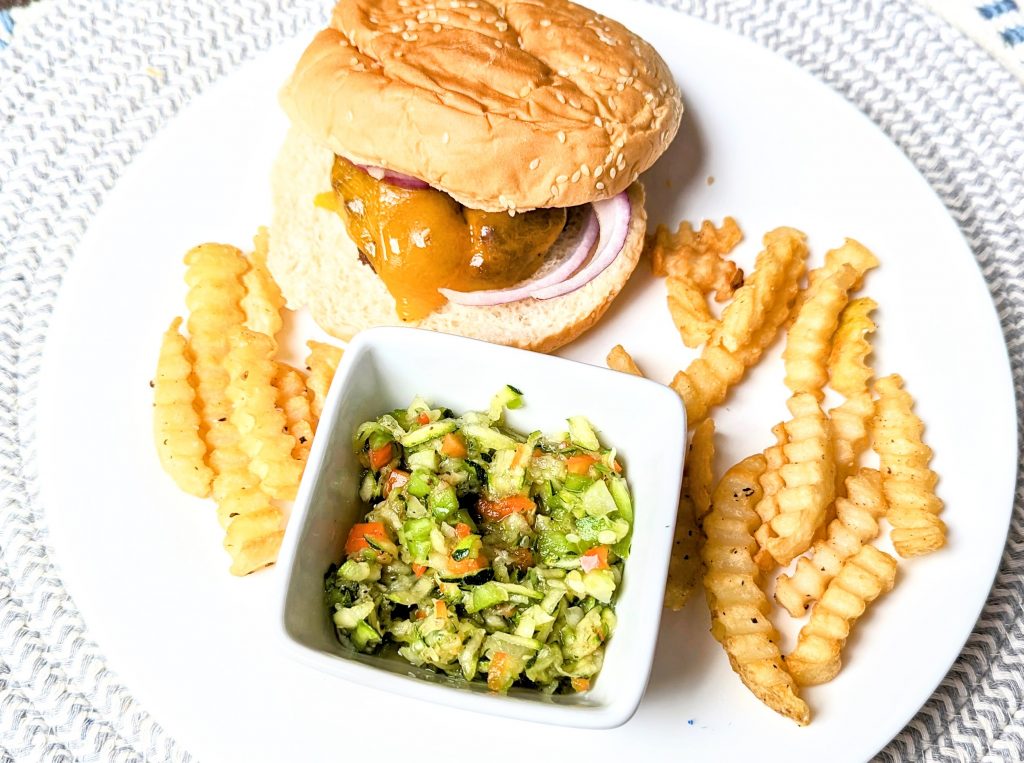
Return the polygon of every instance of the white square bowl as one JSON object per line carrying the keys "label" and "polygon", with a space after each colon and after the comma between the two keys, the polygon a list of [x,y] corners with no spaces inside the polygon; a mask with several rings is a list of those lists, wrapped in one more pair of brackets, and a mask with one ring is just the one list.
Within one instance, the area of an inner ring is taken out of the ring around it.
{"label": "white square bowl", "polygon": [[[333,381],[294,506],[279,564],[285,572],[281,642],[288,653],[308,665],[363,685],[453,707],[531,721],[588,728],[610,728],[625,723],[636,711],[647,683],[655,648],[678,501],[685,436],[685,412],[677,395],[667,387],[634,376],[563,359],[444,334],[408,328],[374,328],[361,333],[350,343]],[[357,425],[395,408],[405,408],[418,393],[433,405],[447,407],[458,413],[486,409],[494,393],[507,383],[524,392],[524,407],[507,413],[507,423],[517,431],[564,431],[566,417],[581,414],[591,419],[604,445],[617,448],[634,501],[634,534],[615,608],[619,623],[607,645],[604,665],[588,693],[547,697],[529,689],[515,689],[505,697],[488,692],[484,685],[456,681],[410,664],[399,658],[357,654],[341,645],[324,604],[323,582],[326,569],[341,558],[347,532],[368,510],[358,498],[360,467],[350,442]]]}

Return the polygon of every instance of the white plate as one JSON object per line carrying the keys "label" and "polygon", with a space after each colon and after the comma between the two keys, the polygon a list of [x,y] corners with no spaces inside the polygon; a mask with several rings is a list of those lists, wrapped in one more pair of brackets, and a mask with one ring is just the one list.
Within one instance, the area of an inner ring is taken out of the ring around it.
{"label": "white plate", "polygon": [[[194,243],[213,239],[244,244],[269,214],[267,175],[286,125],[276,106],[276,90],[303,46],[303,39],[279,48],[222,80],[182,112],[124,175],[95,219],[65,280],[51,330],[40,393],[40,471],[51,539],[64,580],[111,665],[161,724],[202,760],[322,760],[378,752],[398,728],[417,760],[450,760],[453,745],[496,761],[520,759],[519,738],[544,759],[626,758],[641,748],[652,759],[802,759],[826,753],[830,760],[865,760],[884,745],[924,703],[958,654],[986,598],[1005,541],[1015,474],[1015,416],[1006,351],[989,296],[974,260],[938,199],[897,149],[870,122],[826,87],[765,51],[706,24],[649,5],[604,0],[593,5],[627,22],[662,51],[683,89],[688,109],[678,141],[647,177],[654,221],[736,215],[749,237],[739,256],[748,265],[764,230],[786,223],[808,231],[816,262],[847,234],[874,248],[885,265],[868,280],[867,291],[880,302],[877,366],[904,374],[927,426],[951,535],[948,549],[901,565],[897,586],[858,627],[837,680],[806,692],[815,722],[803,730],[762,707],[730,672],[725,656],[710,637],[703,601],[664,618],[652,680],[637,716],[621,729],[601,733],[550,728],[472,715],[365,690],[296,665],[271,648],[279,570],[240,580],[230,578],[212,505],[181,495],[159,469],[149,437],[150,380],[161,331],[184,309],[181,256]],[[655,377],[666,382],[688,359],[667,315],[663,287],[642,266],[602,323],[563,354],[596,363],[620,340]],[[777,346],[719,412],[720,469],[771,442],[769,427],[783,417],[786,396]],[[781,611],[775,617],[792,638],[793,627]],[[449,742],[431,747],[441,728]],[[300,319],[295,333],[306,336],[310,327]]]}

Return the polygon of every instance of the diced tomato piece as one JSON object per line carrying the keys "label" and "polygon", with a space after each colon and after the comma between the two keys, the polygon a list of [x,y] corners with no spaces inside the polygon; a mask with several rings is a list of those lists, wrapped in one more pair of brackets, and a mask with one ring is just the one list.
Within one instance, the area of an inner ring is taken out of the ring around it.
{"label": "diced tomato piece", "polygon": [[383,494],[385,498],[390,494],[392,490],[399,489],[409,481],[410,473],[402,470],[395,469],[391,471],[385,481],[383,489]]}
{"label": "diced tomato piece", "polygon": [[370,450],[369,457],[371,468],[375,471],[379,471],[392,460],[394,454],[392,442],[389,442],[384,445]]}
{"label": "diced tomato piece", "polygon": [[570,682],[574,690],[578,692],[582,692],[587,691],[590,687],[590,679],[573,677]]}
{"label": "diced tomato piece", "polygon": [[377,539],[381,541],[387,541],[388,537],[384,525],[379,522],[371,522],[369,523],[360,523],[353,526],[349,533],[346,542],[345,549],[346,555],[351,555],[370,547],[366,539],[368,537]]}
{"label": "diced tomato piece", "polygon": [[536,504],[525,495],[517,495],[492,501],[484,498],[478,499],[477,509],[481,516],[491,521],[499,521],[513,513],[530,513],[536,510]]}
{"label": "diced tomato piece", "polygon": [[459,433],[448,433],[444,435],[441,446],[441,452],[445,455],[452,458],[465,458],[468,452],[464,438]]}
{"label": "diced tomato piece", "polygon": [[418,423],[421,425],[425,425],[429,423],[430,419],[429,415],[425,412],[421,412],[418,416]]}
{"label": "diced tomato piece", "polygon": [[581,565],[585,572],[596,569],[601,570],[608,569],[608,546],[601,545],[592,548],[585,552],[580,561]]}
{"label": "diced tomato piece", "polygon": [[505,691],[509,686],[508,675],[511,669],[511,659],[509,654],[505,652],[497,652],[491,657],[487,680],[488,687],[491,691],[500,692]]}
{"label": "diced tomato piece", "polygon": [[513,458],[510,464],[510,469],[517,469],[528,456],[528,451],[525,444],[521,444],[517,448]]}
{"label": "diced tomato piece", "polygon": [[581,475],[587,475],[592,464],[598,460],[594,457],[586,454],[577,454],[568,458],[566,463],[568,472],[572,474]]}
{"label": "diced tomato piece", "polygon": [[471,534],[471,529],[469,525],[461,522],[456,524],[455,529],[456,534],[459,539],[467,537]]}

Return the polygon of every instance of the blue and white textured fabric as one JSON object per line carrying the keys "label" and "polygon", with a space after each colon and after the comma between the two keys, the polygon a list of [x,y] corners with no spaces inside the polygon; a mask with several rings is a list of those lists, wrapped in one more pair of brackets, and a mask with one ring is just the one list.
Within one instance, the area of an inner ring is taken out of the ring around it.
{"label": "blue and white textured fabric", "polygon": [[[324,0],[197,0],[169,3],[158,0],[59,0],[45,25],[16,27],[13,34],[0,22],[0,231],[0,760],[190,761],[191,757],[118,681],[63,586],[47,546],[46,509],[38,501],[34,404],[42,347],[63,274],[101,201],[130,161],[160,126],[215,80],[257,53],[325,17]],[[907,0],[648,0],[710,21],[771,49],[826,82],[870,117],[906,153],[940,196],[976,255],[997,307],[1011,358],[1020,422],[1024,374],[1024,87],[1002,65],[935,14]],[[878,758],[887,761],[1024,760],[1024,487],[1019,481],[1010,535],[992,594],[964,651],[930,701]],[[1011,45],[1021,18],[1013,0],[988,3],[993,20],[1003,16]]]}
{"label": "blue and white textured fabric", "polygon": [[1024,57],[1024,17],[1016,0],[996,0],[996,2],[986,3],[977,6],[978,13],[984,20],[992,22],[1000,37],[1007,46],[1017,48]]}

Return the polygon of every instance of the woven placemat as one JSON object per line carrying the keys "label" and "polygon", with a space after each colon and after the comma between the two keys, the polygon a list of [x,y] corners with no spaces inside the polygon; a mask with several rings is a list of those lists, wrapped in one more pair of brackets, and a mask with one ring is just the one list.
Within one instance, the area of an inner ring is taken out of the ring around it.
{"label": "woven placemat", "polygon": [[[42,347],[61,281],[77,244],[104,197],[141,146],[197,93],[244,61],[325,17],[327,0],[193,0],[189,2],[64,0],[46,24],[20,31],[0,57],[0,760],[192,760],[117,680],[65,590],[47,544],[45,507],[39,503],[35,451],[35,399]],[[702,3],[649,0],[707,20],[768,47],[831,86],[870,117],[904,151],[938,193],[965,236],[988,282],[1007,340],[1020,412],[1024,358],[1024,89],[1014,77],[944,21],[909,0],[739,0]],[[959,660],[917,717],[879,755],[880,760],[1023,760],[1024,754],[1024,491],[1019,480],[1010,537],[991,596]]]}

